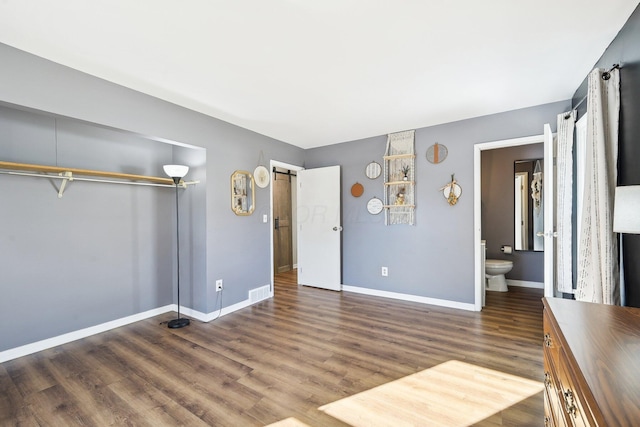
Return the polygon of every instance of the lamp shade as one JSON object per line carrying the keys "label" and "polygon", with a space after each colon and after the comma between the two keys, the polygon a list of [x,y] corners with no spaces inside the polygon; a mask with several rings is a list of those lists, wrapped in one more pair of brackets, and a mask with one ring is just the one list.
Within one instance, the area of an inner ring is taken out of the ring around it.
{"label": "lamp shade", "polygon": [[181,178],[185,176],[188,172],[189,171],[189,167],[184,165],[164,165],[163,167],[164,171],[169,177],[174,178]]}
{"label": "lamp shade", "polygon": [[613,231],[619,233],[640,234],[640,185],[628,186],[617,187],[615,191]]}

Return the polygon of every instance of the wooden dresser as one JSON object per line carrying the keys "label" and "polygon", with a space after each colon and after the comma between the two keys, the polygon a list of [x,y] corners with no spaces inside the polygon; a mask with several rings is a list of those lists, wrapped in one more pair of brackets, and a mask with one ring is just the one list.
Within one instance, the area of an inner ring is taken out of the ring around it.
{"label": "wooden dresser", "polygon": [[544,324],[545,426],[640,426],[640,309],[636,308],[612,306],[552,298],[544,298]]}

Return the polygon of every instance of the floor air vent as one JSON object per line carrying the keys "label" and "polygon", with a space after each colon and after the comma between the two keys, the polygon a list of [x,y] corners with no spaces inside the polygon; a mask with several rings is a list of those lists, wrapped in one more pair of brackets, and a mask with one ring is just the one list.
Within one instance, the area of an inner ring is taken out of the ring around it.
{"label": "floor air vent", "polygon": [[266,285],[259,288],[255,288],[255,289],[249,291],[249,299],[251,304],[255,303],[262,300],[266,299],[270,297],[270,285]]}

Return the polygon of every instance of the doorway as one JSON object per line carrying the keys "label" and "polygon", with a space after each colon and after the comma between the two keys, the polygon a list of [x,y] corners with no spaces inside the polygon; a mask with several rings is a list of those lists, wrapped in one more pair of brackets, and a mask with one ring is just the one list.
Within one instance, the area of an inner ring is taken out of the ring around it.
{"label": "doorway", "polygon": [[[474,307],[476,311],[481,311],[485,300],[485,289],[484,253],[482,252],[481,241],[483,237],[482,230],[482,189],[481,185],[482,177],[482,165],[481,160],[483,151],[504,148],[508,148],[534,144],[544,143],[544,135],[535,136],[476,144],[474,147],[474,243],[475,265],[475,302]],[[514,182],[513,175],[507,180],[512,186]],[[498,245],[504,244],[508,242],[492,242],[489,244]],[[514,233],[513,225],[511,225],[510,233]]]}
{"label": "doorway", "polygon": [[278,161],[271,160],[270,164],[271,178],[270,195],[271,201],[270,205],[271,209],[271,276],[273,285],[276,275],[286,273],[290,275],[297,267],[297,255],[298,251],[297,244],[297,172],[303,169],[303,167]]}
{"label": "doorway", "polygon": [[272,172],[273,204],[273,258],[274,264],[273,268],[276,275],[294,270],[294,244],[293,239],[295,227],[294,202],[291,195],[295,195],[295,190],[296,174],[290,170],[278,167],[273,167]]}

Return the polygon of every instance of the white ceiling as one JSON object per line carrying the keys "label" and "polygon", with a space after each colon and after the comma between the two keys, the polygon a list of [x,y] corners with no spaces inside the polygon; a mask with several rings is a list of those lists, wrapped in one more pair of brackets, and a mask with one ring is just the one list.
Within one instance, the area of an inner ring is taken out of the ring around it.
{"label": "white ceiling", "polygon": [[427,0],[372,1],[368,0],[92,0],[0,0],[0,42],[303,148],[316,147],[568,99],[577,88],[636,7],[639,0],[484,0],[433,1]]}

